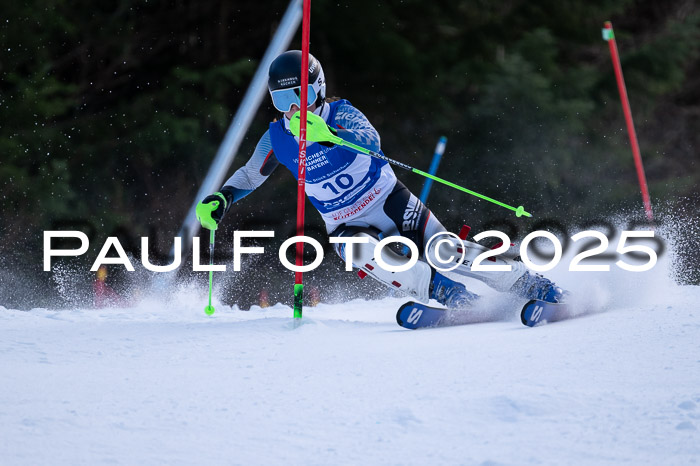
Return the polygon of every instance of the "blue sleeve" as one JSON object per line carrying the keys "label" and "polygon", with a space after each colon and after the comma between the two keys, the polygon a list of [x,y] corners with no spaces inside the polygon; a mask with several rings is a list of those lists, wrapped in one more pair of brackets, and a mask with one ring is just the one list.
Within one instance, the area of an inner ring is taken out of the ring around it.
{"label": "blue sleeve", "polygon": [[380,137],[378,133],[368,120],[363,113],[349,103],[341,103],[338,108],[335,117],[335,124],[339,127],[338,132],[338,136],[347,141],[361,146],[376,152],[380,151]]}
{"label": "blue sleeve", "polygon": [[253,154],[246,164],[240,168],[226,181],[225,186],[229,186],[233,188],[234,202],[236,202],[249,194],[263,183],[279,164],[272,150],[272,146],[268,130],[263,135],[258,142]]}

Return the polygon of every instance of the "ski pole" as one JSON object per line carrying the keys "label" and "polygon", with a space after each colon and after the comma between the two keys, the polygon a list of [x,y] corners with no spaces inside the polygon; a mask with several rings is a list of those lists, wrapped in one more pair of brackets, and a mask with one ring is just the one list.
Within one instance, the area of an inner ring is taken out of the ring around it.
{"label": "ski pole", "polygon": [[212,267],[214,263],[214,255],[215,233],[215,229],[210,230],[209,261],[210,268],[209,273],[209,285],[208,300],[208,304],[205,308],[205,313],[210,316],[214,314],[215,310],[214,306],[212,304],[213,271]]}
{"label": "ski pole", "polygon": [[215,231],[218,227],[216,221],[211,217],[211,213],[219,207],[219,201],[213,201],[205,204],[201,202],[196,206],[196,217],[201,222],[202,226],[210,230],[209,259],[210,270],[209,271],[209,280],[208,303],[204,310],[206,314],[210,316],[214,314],[215,309],[212,303],[213,272],[212,268],[214,263]]}
{"label": "ski pole", "polygon": [[[517,217],[525,216],[532,217],[532,213],[526,212],[523,206],[514,207],[468,189],[411,166],[347,141],[332,133],[326,123],[319,117],[308,111],[307,132],[306,136],[308,141],[321,142],[329,142],[338,145],[350,148],[356,151],[387,162],[391,164],[459,190],[495,204],[510,210],[514,211]],[[299,128],[300,112],[297,112],[290,122],[290,131],[297,137],[299,133]]]}

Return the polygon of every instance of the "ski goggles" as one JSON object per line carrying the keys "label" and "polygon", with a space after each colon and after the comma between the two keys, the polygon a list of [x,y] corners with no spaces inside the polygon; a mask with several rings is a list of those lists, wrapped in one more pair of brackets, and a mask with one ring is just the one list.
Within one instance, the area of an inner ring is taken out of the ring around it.
{"label": "ski goggles", "polygon": [[[283,113],[289,112],[294,104],[300,107],[301,99],[300,100],[301,87],[275,90],[270,92],[274,107],[278,110]],[[308,86],[308,108],[315,102],[317,97],[316,92],[310,83]]]}

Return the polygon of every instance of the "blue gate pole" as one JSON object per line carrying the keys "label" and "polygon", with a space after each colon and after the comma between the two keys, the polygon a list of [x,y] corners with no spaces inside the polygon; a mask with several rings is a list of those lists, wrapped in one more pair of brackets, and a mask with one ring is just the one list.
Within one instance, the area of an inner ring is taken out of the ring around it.
{"label": "blue gate pole", "polygon": [[[430,175],[435,175],[439,165],[442,156],[444,152],[447,139],[445,136],[441,136],[436,146],[435,150],[429,170]],[[429,194],[430,190],[432,186],[433,180],[428,178],[425,182],[421,192],[420,197],[421,202],[425,203]]]}

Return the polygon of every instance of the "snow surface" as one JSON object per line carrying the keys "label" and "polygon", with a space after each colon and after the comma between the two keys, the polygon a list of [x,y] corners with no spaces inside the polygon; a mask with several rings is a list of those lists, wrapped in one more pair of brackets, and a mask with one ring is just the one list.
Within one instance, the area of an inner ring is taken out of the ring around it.
{"label": "snow surface", "polygon": [[183,288],[166,298],[152,297],[129,309],[11,310],[0,307],[0,465],[146,464],[466,464],[473,465],[572,464],[684,465],[700,463],[700,287],[673,285],[663,263],[648,273],[613,272],[570,276],[554,271],[555,277],[579,296],[579,304],[598,313],[532,329],[519,323],[517,308],[509,308],[494,322],[416,331],[402,329],[395,323],[395,311],[405,299],[393,298],[306,307],[302,326],[294,329],[288,305],[242,311],[218,304],[214,317],[205,316],[203,292]]}

